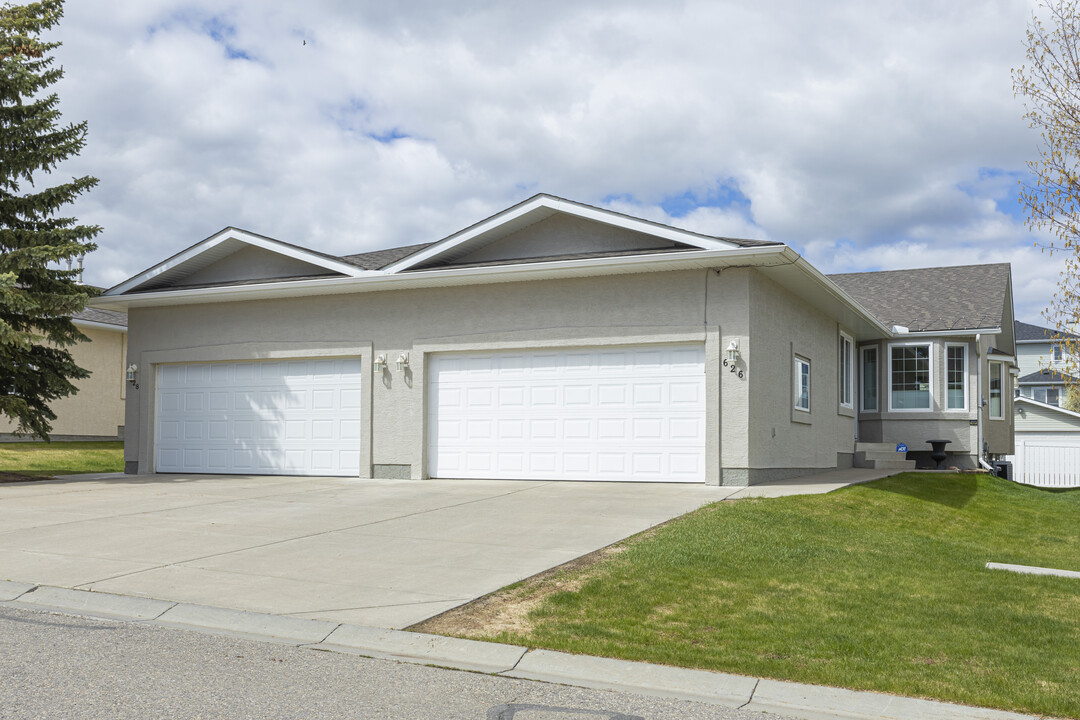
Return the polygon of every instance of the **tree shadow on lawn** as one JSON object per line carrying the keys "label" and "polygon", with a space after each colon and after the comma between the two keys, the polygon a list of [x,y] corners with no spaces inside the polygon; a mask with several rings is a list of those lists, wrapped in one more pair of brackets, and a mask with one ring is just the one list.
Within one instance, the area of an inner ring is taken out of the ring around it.
{"label": "tree shadow on lawn", "polygon": [[978,491],[978,475],[970,473],[930,474],[906,473],[902,475],[885,478],[861,486],[869,489],[903,495],[920,500],[946,506],[955,509],[962,509],[970,503]]}

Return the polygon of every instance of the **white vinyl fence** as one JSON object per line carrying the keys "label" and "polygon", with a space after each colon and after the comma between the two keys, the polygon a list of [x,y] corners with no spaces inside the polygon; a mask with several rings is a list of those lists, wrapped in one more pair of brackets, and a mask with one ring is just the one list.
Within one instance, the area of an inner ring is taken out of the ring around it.
{"label": "white vinyl fence", "polygon": [[1027,439],[1018,434],[1015,439],[1015,455],[1008,457],[1013,463],[1013,479],[1021,483],[1041,487],[1064,488],[1080,487],[1080,446],[1075,439],[1071,443],[1063,439],[1044,438],[1034,439]]}

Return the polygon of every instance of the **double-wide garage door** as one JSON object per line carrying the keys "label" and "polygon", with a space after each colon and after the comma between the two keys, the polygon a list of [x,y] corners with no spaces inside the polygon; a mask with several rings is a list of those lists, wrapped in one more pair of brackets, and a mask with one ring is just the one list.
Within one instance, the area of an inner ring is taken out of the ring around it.
{"label": "double-wide garage door", "polygon": [[158,369],[156,467],[161,472],[358,476],[360,460],[362,397],[360,358],[323,359],[163,365]]}
{"label": "double-wide garage door", "polygon": [[429,474],[433,477],[698,482],[705,480],[705,391],[704,348],[700,344],[614,348],[434,355],[428,365]]}
{"label": "double-wide garage door", "polygon": [[[430,477],[702,482],[705,478],[705,394],[704,347],[690,344],[433,355],[427,363],[428,471]],[[157,373],[156,470],[163,472],[358,476],[361,456],[363,391],[360,358],[339,358],[161,365]]]}

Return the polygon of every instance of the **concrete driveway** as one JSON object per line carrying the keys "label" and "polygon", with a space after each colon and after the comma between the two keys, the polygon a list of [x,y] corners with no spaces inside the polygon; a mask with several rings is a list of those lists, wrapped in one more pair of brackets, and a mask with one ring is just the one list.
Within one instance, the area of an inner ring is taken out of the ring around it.
{"label": "concrete driveway", "polygon": [[113,476],[0,486],[0,579],[141,596],[222,607],[393,628],[404,627],[731,494],[739,489],[675,484],[496,481],[406,481],[234,476]]}

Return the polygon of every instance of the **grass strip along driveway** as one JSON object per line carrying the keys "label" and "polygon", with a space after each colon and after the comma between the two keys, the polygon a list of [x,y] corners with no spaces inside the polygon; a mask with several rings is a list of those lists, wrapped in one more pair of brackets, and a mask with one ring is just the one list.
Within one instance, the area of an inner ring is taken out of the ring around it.
{"label": "grass strip along driveway", "polygon": [[0,477],[6,477],[10,480],[20,480],[20,476],[35,477],[47,477],[64,474],[108,472],[119,472],[123,470],[123,442],[22,442],[16,443],[0,443]]}
{"label": "grass strip along driveway", "polygon": [[[621,552],[608,552],[602,561],[517,585],[475,603],[484,613],[498,615],[498,606],[532,608],[517,625],[492,637],[490,631],[451,631],[455,634],[549,649],[891,693],[1065,717],[1080,717],[1080,580],[986,570],[989,561],[1080,570],[1080,491],[1048,491],[1025,487],[985,475],[909,473],[823,495],[716,503],[624,543]],[[468,605],[458,617],[467,621]]]}

